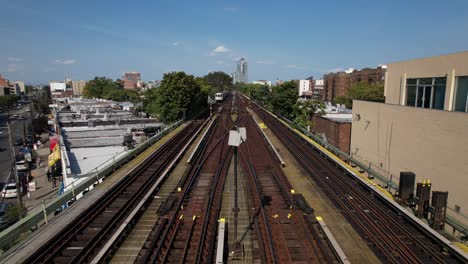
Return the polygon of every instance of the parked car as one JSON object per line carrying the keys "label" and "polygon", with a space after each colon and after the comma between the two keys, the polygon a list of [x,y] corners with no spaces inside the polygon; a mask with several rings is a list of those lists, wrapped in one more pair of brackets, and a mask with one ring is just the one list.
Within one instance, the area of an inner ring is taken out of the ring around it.
{"label": "parked car", "polygon": [[20,116],[16,114],[12,115],[11,114],[10,119],[16,119]]}
{"label": "parked car", "polygon": [[[2,191],[2,197],[7,198],[16,198],[18,194],[17,195],[16,183],[9,183],[5,185]],[[22,186],[21,188],[20,186],[20,192],[24,191],[23,190]]]}
{"label": "parked car", "polygon": [[21,160],[16,162],[16,167],[17,171],[27,171],[29,167],[28,164],[25,160]]}

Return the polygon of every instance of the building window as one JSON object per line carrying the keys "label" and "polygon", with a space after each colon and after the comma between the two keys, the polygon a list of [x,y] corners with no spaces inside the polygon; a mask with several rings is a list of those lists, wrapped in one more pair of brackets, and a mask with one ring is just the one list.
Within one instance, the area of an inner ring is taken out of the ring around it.
{"label": "building window", "polygon": [[429,78],[407,79],[407,100],[406,105],[411,106],[423,108],[438,109],[443,110],[444,108],[445,97],[446,83],[446,77],[442,77],[440,78]]}
{"label": "building window", "polygon": [[468,76],[462,76],[457,78],[457,85],[455,99],[455,106],[454,111],[468,112]]}

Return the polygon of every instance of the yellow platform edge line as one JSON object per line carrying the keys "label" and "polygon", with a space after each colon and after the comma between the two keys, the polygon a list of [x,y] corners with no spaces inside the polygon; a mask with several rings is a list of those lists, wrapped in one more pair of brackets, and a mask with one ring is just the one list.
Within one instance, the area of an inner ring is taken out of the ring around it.
{"label": "yellow platform edge line", "polygon": [[468,246],[460,242],[454,242],[455,246],[456,246],[462,250],[464,252],[468,253]]}
{"label": "yellow platform edge line", "polygon": [[364,175],[360,173],[355,169],[328,150],[322,146],[312,139],[305,135],[300,131],[290,126],[289,124],[273,115],[268,111],[267,112],[288,127],[303,138],[305,139],[323,152],[329,155],[337,162],[351,171],[356,175],[375,187],[380,191],[382,192],[382,194],[393,200],[394,200],[394,198],[392,194],[369,179]]}

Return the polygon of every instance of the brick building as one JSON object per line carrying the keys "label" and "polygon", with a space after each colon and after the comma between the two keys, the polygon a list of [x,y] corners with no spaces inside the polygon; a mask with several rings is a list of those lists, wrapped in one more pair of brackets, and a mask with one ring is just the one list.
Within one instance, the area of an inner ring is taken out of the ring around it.
{"label": "brick building", "polygon": [[318,100],[322,100],[324,96],[324,81],[323,79],[321,80],[313,80],[311,87],[312,95],[312,99]]}
{"label": "brick building", "polygon": [[383,84],[386,70],[386,66],[379,66],[376,68],[365,68],[361,70],[355,70],[343,72],[331,73],[324,75],[324,87],[323,100],[326,101],[334,102],[335,98],[341,96],[346,96],[348,92],[350,87],[354,84],[360,82],[366,82],[370,84]]}
{"label": "brick building", "polygon": [[350,81],[349,74],[344,72],[339,72],[337,73],[331,73],[324,75],[324,85],[323,100],[325,101],[329,101],[333,102],[336,97],[341,96],[345,96],[347,93],[349,89],[350,85]]}
{"label": "brick building", "polygon": [[8,87],[9,85],[9,81],[6,79],[1,76],[3,75],[0,75],[0,87]]}
{"label": "brick building", "polygon": [[124,89],[135,89],[139,87],[141,80],[141,74],[138,72],[124,72],[122,80],[123,80],[123,83]]}
{"label": "brick building", "polygon": [[351,131],[351,120],[348,118],[340,118],[340,114],[336,114],[335,118],[333,114],[329,115],[321,117],[322,116],[313,116],[313,123],[312,132],[320,135],[330,144],[338,148],[342,151],[348,154],[350,153]]}

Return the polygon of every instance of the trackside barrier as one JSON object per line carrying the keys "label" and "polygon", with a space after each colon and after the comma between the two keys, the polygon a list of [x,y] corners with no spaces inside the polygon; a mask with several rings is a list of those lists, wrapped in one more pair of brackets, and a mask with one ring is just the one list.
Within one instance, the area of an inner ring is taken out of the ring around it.
{"label": "trackside barrier", "polygon": [[0,249],[5,250],[10,246],[14,244],[17,239],[21,237],[25,233],[37,229],[37,227],[47,222],[47,216],[51,214],[68,202],[74,200],[75,195],[87,190],[102,179],[124,164],[131,160],[157,141],[183,123],[185,121],[182,119],[166,127],[164,130],[143,142],[133,149],[124,155],[118,158],[111,158],[113,162],[101,168],[97,167],[85,175],[89,177],[79,184],[71,184],[65,187],[70,190],[53,199],[44,206],[45,202],[37,206],[30,211],[29,211],[27,216],[0,233]]}

